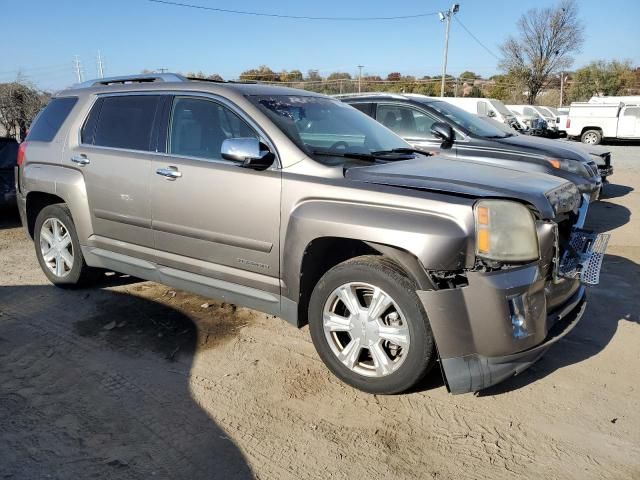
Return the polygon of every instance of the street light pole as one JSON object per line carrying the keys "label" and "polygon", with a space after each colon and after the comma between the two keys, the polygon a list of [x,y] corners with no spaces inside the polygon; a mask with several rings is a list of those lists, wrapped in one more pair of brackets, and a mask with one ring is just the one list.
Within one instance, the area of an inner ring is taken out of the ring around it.
{"label": "street light pole", "polygon": [[358,86],[358,93],[361,93],[361,87],[362,71],[363,65],[359,65],[357,66],[359,69]]}
{"label": "street light pole", "polygon": [[445,38],[444,53],[442,73],[441,84],[441,92],[440,96],[444,98],[446,71],[447,69],[448,51],[449,34],[451,17],[459,11],[459,4],[455,3],[447,12],[439,12],[439,15],[441,22],[445,22]]}

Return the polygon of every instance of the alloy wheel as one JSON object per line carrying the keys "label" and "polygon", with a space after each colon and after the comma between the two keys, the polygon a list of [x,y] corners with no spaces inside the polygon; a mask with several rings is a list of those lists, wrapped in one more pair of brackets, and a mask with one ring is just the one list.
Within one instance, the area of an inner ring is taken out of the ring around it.
{"label": "alloy wheel", "polygon": [[68,275],[73,268],[74,258],[73,243],[68,229],[58,218],[49,218],[43,222],[40,232],[40,247],[43,260],[50,272],[57,277],[62,278]]}
{"label": "alloy wheel", "polygon": [[410,345],[410,332],[405,316],[389,294],[376,286],[364,283],[347,283],[335,289],[326,300],[323,312],[323,327],[326,338],[334,355],[349,369],[361,375],[371,377],[383,377],[396,371],[406,359]]}

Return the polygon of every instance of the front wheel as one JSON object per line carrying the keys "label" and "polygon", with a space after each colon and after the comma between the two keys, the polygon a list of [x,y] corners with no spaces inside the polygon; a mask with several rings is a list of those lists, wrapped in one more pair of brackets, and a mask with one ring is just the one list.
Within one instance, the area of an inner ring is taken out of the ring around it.
{"label": "front wheel", "polygon": [[345,383],[369,393],[390,394],[402,392],[414,386],[432,367],[436,358],[435,344],[426,314],[416,293],[416,286],[397,264],[384,257],[374,256],[364,256],[348,260],[331,269],[320,279],[312,294],[309,307],[309,319],[310,331],[314,345],[320,357],[330,370]]}
{"label": "front wheel", "polygon": [[51,283],[58,286],[79,286],[94,278],[99,271],[86,265],[80,246],[78,238],[70,212],[65,204],[54,204],[46,207],[41,210],[36,219],[34,231],[34,241],[37,258],[43,271]]}

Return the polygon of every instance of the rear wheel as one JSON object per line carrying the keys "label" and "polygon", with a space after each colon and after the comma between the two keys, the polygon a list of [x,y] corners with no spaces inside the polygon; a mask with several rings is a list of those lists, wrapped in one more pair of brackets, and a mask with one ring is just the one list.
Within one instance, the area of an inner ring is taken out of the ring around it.
{"label": "rear wheel", "polygon": [[66,204],[54,204],[43,208],[36,219],[34,231],[34,241],[37,258],[44,273],[53,284],[59,286],[75,286],[84,284],[95,277],[99,271],[86,265],[80,246],[74,224]]}
{"label": "rear wheel", "polygon": [[602,133],[598,130],[593,129],[591,130],[587,130],[582,134],[581,139],[582,143],[593,145],[597,145],[601,143],[602,139]]}
{"label": "rear wheel", "polygon": [[388,394],[399,393],[412,387],[431,369],[436,357],[435,345],[428,320],[416,292],[416,286],[395,263],[383,257],[373,256],[363,256],[346,261],[329,270],[320,280],[313,291],[309,308],[309,320],[312,339],[320,357],[332,372],[347,384],[370,393]]}

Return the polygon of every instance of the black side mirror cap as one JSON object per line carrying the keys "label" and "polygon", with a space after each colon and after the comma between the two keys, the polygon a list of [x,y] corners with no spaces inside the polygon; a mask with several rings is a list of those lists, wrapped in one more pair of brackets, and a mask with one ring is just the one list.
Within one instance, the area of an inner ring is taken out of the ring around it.
{"label": "black side mirror cap", "polygon": [[449,124],[442,122],[436,122],[431,126],[431,131],[435,136],[441,140],[443,146],[449,146],[453,143],[454,137],[454,133],[452,128]]}

